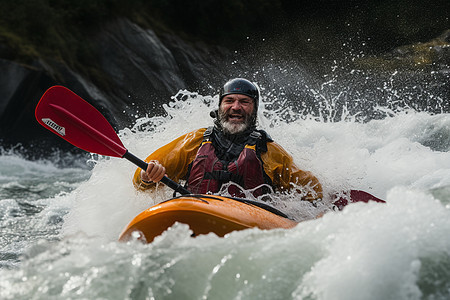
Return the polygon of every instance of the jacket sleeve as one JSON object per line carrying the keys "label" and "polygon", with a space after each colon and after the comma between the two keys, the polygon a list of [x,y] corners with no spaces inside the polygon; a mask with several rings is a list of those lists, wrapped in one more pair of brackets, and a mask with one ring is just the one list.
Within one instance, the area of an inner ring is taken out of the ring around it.
{"label": "jacket sleeve", "polygon": [[[188,166],[194,159],[198,149],[203,139],[203,135],[206,129],[203,128],[184,135],[176,139],[170,143],[158,149],[147,157],[144,161],[148,162],[152,160],[158,160],[166,169],[166,173],[168,177],[176,182],[183,178],[187,172]],[[141,168],[137,168],[133,177],[133,183],[136,188],[140,190],[146,190],[155,186],[155,183],[144,183],[141,179],[140,172],[141,174]]]}
{"label": "jacket sleeve", "polygon": [[316,177],[310,172],[301,170],[294,164],[292,156],[287,153],[281,146],[274,142],[271,142],[267,144],[268,151],[262,154],[261,156],[266,174],[270,177],[275,188],[279,189],[279,191],[288,191],[294,188],[302,195],[302,200],[307,200],[311,201],[323,198],[322,186]]}

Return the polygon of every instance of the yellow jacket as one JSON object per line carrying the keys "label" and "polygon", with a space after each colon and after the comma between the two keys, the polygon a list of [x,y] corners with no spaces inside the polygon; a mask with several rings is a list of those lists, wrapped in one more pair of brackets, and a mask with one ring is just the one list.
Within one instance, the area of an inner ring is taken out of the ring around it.
{"label": "yellow jacket", "polygon": [[[281,146],[274,142],[267,142],[267,152],[261,154],[264,170],[271,179],[274,187],[278,191],[288,191],[294,186],[303,187],[302,198],[310,201],[322,198],[322,188],[316,177],[309,172],[301,170],[294,164],[293,159]],[[198,150],[202,142],[206,128],[204,128],[186,134],[176,139],[170,143],[160,148],[147,157],[145,161],[158,160],[166,169],[166,173],[168,177],[176,182],[185,177],[188,170],[188,166],[195,158]],[[135,172],[133,179],[133,183],[137,189],[144,190],[154,187],[154,183],[147,184],[141,181],[140,174],[141,169],[139,167]]]}

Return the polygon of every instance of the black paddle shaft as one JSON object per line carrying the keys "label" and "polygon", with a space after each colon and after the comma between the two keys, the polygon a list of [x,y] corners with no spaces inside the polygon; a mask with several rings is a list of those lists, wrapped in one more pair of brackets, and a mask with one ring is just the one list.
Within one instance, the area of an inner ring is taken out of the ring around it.
{"label": "black paddle shaft", "polygon": [[[186,195],[191,194],[189,191],[179,184],[170,179],[166,176],[164,176],[161,180],[162,184],[163,183],[175,191],[181,193],[179,194]],[[126,159],[133,163],[139,167],[143,170],[147,170],[148,164],[144,161],[140,159],[128,151],[122,157]]]}

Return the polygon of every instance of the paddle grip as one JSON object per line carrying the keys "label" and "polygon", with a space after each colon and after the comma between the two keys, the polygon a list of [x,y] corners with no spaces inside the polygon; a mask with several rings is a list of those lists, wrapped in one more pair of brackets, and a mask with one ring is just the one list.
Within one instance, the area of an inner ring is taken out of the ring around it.
{"label": "paddle grip", "polygon": [[[179,194],[186,195],[191,194],[189,191],[179,184],[170,179],[166,176],[164,176],[161,180],[162,184],[163,183],[175,191],[181,193]],[[142,169],[145,170],[147,169],[148,165],[146,162],[140,159],[131,153],[127,150],[127,152],[122,156]]]}

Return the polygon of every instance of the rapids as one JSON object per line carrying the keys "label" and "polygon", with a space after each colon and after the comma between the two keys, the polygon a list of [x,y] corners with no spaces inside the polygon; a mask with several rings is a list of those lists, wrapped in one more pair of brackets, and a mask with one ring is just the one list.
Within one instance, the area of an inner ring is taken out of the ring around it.
{"label": "rapids", "polygon": [[[136,167],[125,160],[95,156],[67,157],[74,163],[62,164],[52,159],[30,161],[13,151],[3,151],[0,157],[0,299],[346,299],[449,299],[450,292],[450,113],[434,114],[407,108],[394,111],[389,107],[377,107],[383,118],[362,121],[341,107],[339,111],[328,101],[328,114],[313,115],[299,112],[289,106],[277,105],[277,99],[264,98],[259,113],[259,124],[293,156],[298,166],[315,174],[324,186],[325,199],[315,207],[307,203],[298,203],[293,195],[273,204],[302,223],[290,230],[265,231],[254,229],[232,233],[223,238],[212,235],[191,238],[188,226],[180,224],[174,226],[151,244],[145,245],[135,241],[120,244],[116,238],[129,221],[142,210],[171,196],[173,191],[162,187],[150,194],[136,192],[130,180]],[[129,151],[143,159],[151,152],[182,134],[212,124],[208,112],[217,106],[217,96],[205,96],[181,90],[165,108],[166,116],[137,115],[135,126],[120,131],[119,135]],[[330,195],[349,189],[360,189],[386,200],[386,204],[353,204],[340,211],[332,211]],[[322,218],[314,219],[320,212],[327,212]]]}

